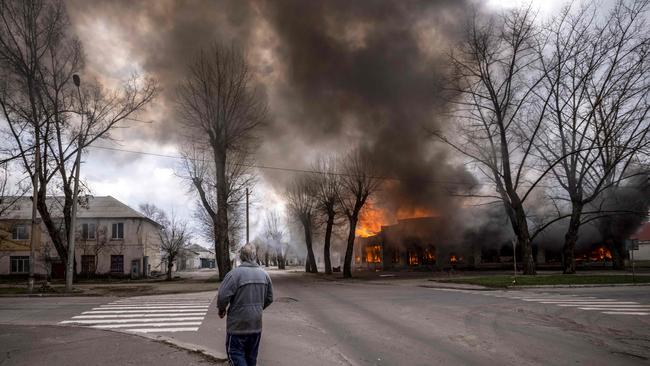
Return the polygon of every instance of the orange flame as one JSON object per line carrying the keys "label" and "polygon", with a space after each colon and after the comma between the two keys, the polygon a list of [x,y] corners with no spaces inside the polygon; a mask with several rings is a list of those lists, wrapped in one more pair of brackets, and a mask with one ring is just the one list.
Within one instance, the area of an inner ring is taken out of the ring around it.
{"label": "orange flame", "polygon": [[382,226],[385,226],[395,224],[399,220],[412,218],[433,217],[439,216],[437,213],[431,210],[420,208],[407,208],[405,207],[399,208],[395,214],[389,214],[386,210],[378,209],[373,206],[368,206],[362,213],[357,224],[355,232],[358,237],[368,237],[376,235],[381,231]]}
{"label": "orange flame", "polygon": [[366,254],[366,262],[369,263],[380,263],[382,262],[381,253],[381,249],[382,249],[380,245],[371,245],[373,246],[368,246],[365,248]]}
{"label": "orange flame", "polygon": [[385,215],[383,211],[377,210],[371,207],[367,208],[369,209],[364,210],[358,221],[355,233],[356,235],[364,238],[378,234],[381,230],[382,225],[386,225],[389,221]]}
{"label": "orange flame", "polygon": [[398,220],[413,218],[432,217],[438,217],[438,214],[432,210],[420,208],[407,208],[403,207],[398,209],[396,216]]}
{"label": "orange flame", "polygon": [[604,246],[601,246],[590,253],[591,260],[597,261],[612,260],[612,255],[609,249]]}
{"label": "orange flame", "polygon": [[408,253],[408,257],[409,265],[419,265],[420,261],[420,259],[418,255],[415,251],[409,251]]}

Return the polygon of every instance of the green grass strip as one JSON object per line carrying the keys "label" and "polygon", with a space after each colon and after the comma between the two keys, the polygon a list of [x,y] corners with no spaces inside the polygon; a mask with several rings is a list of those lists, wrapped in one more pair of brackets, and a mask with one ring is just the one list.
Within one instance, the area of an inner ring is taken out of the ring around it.
{"label": "green grass strip", "polygon": [[[517,276],[516,282],[516,286],[555,285],[587,285],[610,284],[650,283],[650,276],[646,275],[637,275],[634,281],[632,275],[564,275],[560,274],[558,275]],[[511,275],[496,275],[492,276],[488,276],[472,277],[440,280],[440,282],[479,285],[488,287],[503,288],[515,285],[513,282],[514,277]]]}

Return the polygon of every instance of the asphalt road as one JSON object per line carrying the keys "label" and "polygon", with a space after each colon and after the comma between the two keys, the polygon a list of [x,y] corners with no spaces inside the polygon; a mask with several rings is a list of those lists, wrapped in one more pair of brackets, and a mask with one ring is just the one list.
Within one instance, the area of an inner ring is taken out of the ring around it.
{"label": "asphalt road", "polygon": [[[650,314],[650,286],[498,291],[459,290],[423,287],[428,281],[331,281],[300,274],[272,272],[277,301],[265,311],[259,365],[512,365],[633,365],[650,363]],[[100,298],[0,298],[0,323],[20,326],[53,325],[74,319],[100,318],[102,327],[116,325],[120,331],[129,331],[129,321],[143,312],[141,323],[163,312],[169,313],[159,326],[173,330],[174,315],[172,311],[189,312],[182,307],[201,307],[200,302],[214,297],[214,293],[202,293],[194,296],[188,294],[156,298],[144,297],[128,299]],[[226,322],[216,315],[213,301],[196,320],[195,331],[148,333],[222,353]],[[113,324],[113,313],[122,317],[119,324]],[[166,310],[151,308],[156,301]],[[4,348],[4,338],[0,337],[0,350]],[[139,330],[150,325],[138,324]],[[3,324],[0,336],[6,332]]]}
{"label": "asphalt road", "polygon": [[[313,364],[394,365],[448,365],[455,364],[492,365],[565,365],[570,364],[603,365],[646,364],[650,358],[650,316],[605,314],[597,310],[583,310],[567,301],[599,302],[601,298],[616,303],[638,303],[650,306],[649,287],[578,288],[537,291],[466,291],[426,288],[411,285],[362,283],[316,282],[281,276],[274,281],[281,300],[291,298],[270,308],[268,312],[280,312],[300,326],[287,332],[277,323],[266,329],[261,358],[271,365],[293,365],[306,364],[306,357],[326,361]],[[299,352],[289,345],[293,338],[310,338],[311,350],[307,353]],[[295,362],[292,355],[305,357]]]}

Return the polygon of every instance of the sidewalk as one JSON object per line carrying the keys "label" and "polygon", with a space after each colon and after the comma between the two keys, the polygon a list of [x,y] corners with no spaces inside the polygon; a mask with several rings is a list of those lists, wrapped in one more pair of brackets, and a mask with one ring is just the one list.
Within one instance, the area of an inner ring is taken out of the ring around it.
{"label": "sidewalk", "polygon": [[221,361],[209,358],[180,348],[149,340],[138,336],[79,327],[34,326],[16,325],[3,325],[3,331],[0,335],[0,341],[3,351],[0,355],[0,364],[15,366],[85,366],[89,365],[100,366],[130,365],[149,366],[162,366],[225,365]]}
{"label": "sidewalk", "polygon": [[100,280],[88,281],[83,279],[74,284],[74,291],[70,293],[65,293],[65,284],[60,280],[53,282],[50,289],[46,292],[41,291],[42,282],[37,280],[33,294],[26,293],[27,283],[5,281],[0,284],[0,296],[76,296],[115,296],[120,297],[185,293],[199,292],[215,290],[218,286],[218,277],[216,270],[208,271],[178,272],[173,275],[179,277],[167,282],[163,278],[134,280]]}

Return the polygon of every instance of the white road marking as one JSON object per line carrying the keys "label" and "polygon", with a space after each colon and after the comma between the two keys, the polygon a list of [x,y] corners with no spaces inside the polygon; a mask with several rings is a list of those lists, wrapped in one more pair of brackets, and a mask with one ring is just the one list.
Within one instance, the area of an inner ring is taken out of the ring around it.
{"label": "white road marking", "polygon": [[198,313],[180,313],[182,314],[174,313],[166,313],[144,314],[126,314],[104,315],[81,315],[72,317],[72,319],[91,319],[95,318],[99,319],[104,318],[132,318],[151,317],[174,316],[180,316],[178,315],[187,316],[204,316],[208,313],[204,312]]}
{"label": "white road marking", "polygon": [[94,325],[90,326],[91,328],[106,329],[128,328],[133,327],[153,327],[160,328],[158,327],[183,326],[188,326],[201,325],[201,322],[180,322],[176,323],[151,323],[129,324],[120,324],[98,325]]}
{"label": "white road marking", "polygon": [[605,308],[599,307],[580,307],[577,309],[592,311],[592,310],[599,311],[603,311],[603,310],[607,311],[628,312],[633,312],[638,311],[642,312],[646,311],[650,311],[650,309],[648,308],[629,308],[609,307]]}
{"label": "white road marking", "polygon": [[180,303],[171,303],[167,302],[163,303],[154,303],[149,302],[145,303],[113,303],[100,306],[196,306],[209,306],[211,302],[204,302],[186,303],[188,302]]}
{"label": "white road marking", "polygon": [[548,298],[522,298],[523,301],[535,301],[533,302],[542,301],[554,301],[552,300],[561,301],[573,301],[577,302],[582,301],[595,301],[593,300],[602,301],[617,301],[613,299],[599,299],[591,297],[582,298],[578,299],[561,297],[555,297],[557,298],[550,297],[546,297]]}
{"label": "white road marking", "polygon": [[166,303],[164,302],[171,303],[195,303],[210,302],[214,300],[211,298],[207,298],[203,299],[135,299],[119,300],[112,302],[116,304],[125,303]]}
{"label": "white road marking", "polygon": [[165,317],[167,318],[150,318],[144,319],[140,318],[130,319],[98,319],[86,320],[88,319],[80,320],[71,320],[59,322],[65,324],[92,324],[113,323],[118,323],[116,324],[124,323],[145,322],[178,321],[203,320],[205,317],[183,317],[171,318]]}
{"label": "white road marking", "polygon": [[198,330],[207,313],[214,298],[214,293],[210,293],[209,298],[205,295],[195,298],[184,296],[172,297],[168,296],[156,298],[148,297],[137,297],[119,300],[98,306],[59,323],[60,324],[83,326],[100,329],[113,329],[124,332],[146,333],[159,332],[186,332]]}
{"label": "white road marking", "polygon": [[194,312],[197,310],[191,309],[160,309],[156,310],[94,310],[83,312],[82,314],[117,314],[126,313],[124,314],[133,313],[164,313],[168,312],[171,313]]}
{"label": "white road marking", "polygon": [[584,303],[580,304],[558,304],[558,306],[565,307],[578,307],[582,306],[599,307],[635,307],[633,308],[640,307],[650,307],[650,306],[646,305],[636,304],[625,304],[617,303],[607,304],[597,303],[599,304],[593,303]]}
{"label": "white road marking", "polygon": [[540,301],[540,303],[545,304],[555,304],[560,306],[565,305],[577,305],[592,304],[611,305],[616,304],[620,305],[629,304],[639,304],[636,302],[628,302],[606,301],[592,301],[586,302],[582,301],[578,302],[574,301]]}
{"label": "white road marking", "polygon": [[123,331],[130,332],[146,333],[159,332],[175,332],[194,331],[198,331],[199,327],[190,327],[186,328],[154,328],[132,329],[123,329]]}
{"label": "white road marking", "polygon": [[633,301],[623,301],[607,298],[599,298],[591,296],[582,296],[574,294],[560,294],[538,293],[533,296],[517,296],[513,294],[505,294],[501,292],[483,292],[477,291],[473,293],[489,296],[529,302],[534,302],[562,307],[573,307],[580,310],[591,311],[599,311],[604,314],[615,315],[650,315],[650,305],[646,305]]}
{"label": "white road marking", "polygon": [[92,309],[95,310],[122,310],[143,309],[206,309],[210,307],[207,305],[203,306],[203,305],[198,306],[192,305],[194,306],[121,306],[117,307],[111,306],[104,306]]}
{"label": "white road marking", "polygon": [[646,312],[619,312],[605,311],[604,314],[615,315],[650,315],[650,313]]}

